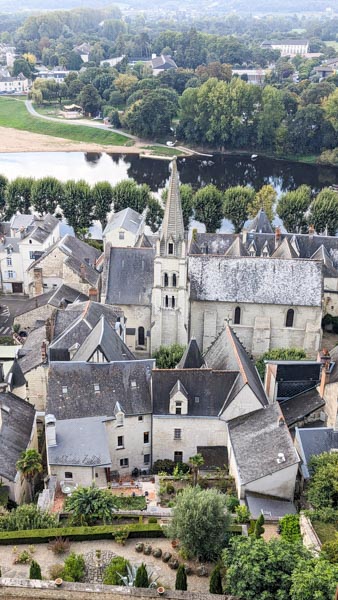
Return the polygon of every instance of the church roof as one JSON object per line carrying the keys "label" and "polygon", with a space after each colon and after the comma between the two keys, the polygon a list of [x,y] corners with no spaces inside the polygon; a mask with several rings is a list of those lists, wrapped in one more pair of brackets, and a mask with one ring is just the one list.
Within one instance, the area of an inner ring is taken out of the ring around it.
{"label": "church roof", "polygon": [[151,302],[151,297],[153,285],[155,251],[151,248],[127,248],[113,247],[110,252],[109,269],[107,287],[106,304],[119,305],[130,305],[149,306]]}
{"label": "church roof", "polygon": [[160,238],[161,240],[161,250],[165,249],[165,244],[171,239],[174,243],[178,243],[184,241],[184,226],[179,187],[179,179],[177,169],[176,157],[171,164],[171,175],[170,177],[168,193],[162,225]]}
{"label": "church roof", "polygon": [[180,361],[175,368],[181,369],[198,368],[202,367],[205,363],[195,338],[191,338],[187,347]]}
{"label": "church roof", "polygon": [[123,341],[107,320],[103,314],[100,319],[79,348],[73,357],[72,361],[89,361],[96,351],[100,351],[104,355],[106,362],[132,360],[135,358]]}
{"label": "church roof", "polygon": [[273,230],[270,222],[263,208],[261,208],[258,212],[256,216],[253,220],[249,225],[248,227],[248,231],[252,232],[252,231],[260,233],[273,233]]}
{"label": "church roof", "polygon": [[232,244],[231,245],[225,253],[225,256],[232,257],[236,257],[247,256],[249,255],[245,247],[239,237],[236,237]]}

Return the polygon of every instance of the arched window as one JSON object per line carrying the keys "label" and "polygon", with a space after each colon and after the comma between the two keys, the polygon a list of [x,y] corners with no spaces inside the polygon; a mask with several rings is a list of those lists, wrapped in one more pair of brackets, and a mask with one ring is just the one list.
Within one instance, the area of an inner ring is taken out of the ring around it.
{"label": "arched window", "polygon": [[175,287],[177,286],[177,278],[175,272],[172,277],[172,286]]}
{"label": "arched window", "polygon": [[169,300],[167,294],[165,297],[165,307],[168,307],[169,304]]}
{"label": "arched window", "polygon": [[234,315],[234,324],[240,324],[241,318],[241,309],[240,307],[236,307]]}
{"label": "arched window", "polygon": [[169,283],[169,281],[168,274],[166,273],[164,273],[164,287],[168,287]]}
{"label": "arched window", "polygon": [[140,346],[144,346],[145,344],[145,330],[142,326],[138,328],[138,345]]}
{"label": "arched window", "polygon": [[293,327],[294,319],[294,310],[292,309],[288,309],[286,316],[286,321],[285,326],[288,327]]}
{"label": "arched window", "polygon": [[175,298],[176,297],[172,296],[172,300],[171,305],[172,303],[172,308],[175,308]]}

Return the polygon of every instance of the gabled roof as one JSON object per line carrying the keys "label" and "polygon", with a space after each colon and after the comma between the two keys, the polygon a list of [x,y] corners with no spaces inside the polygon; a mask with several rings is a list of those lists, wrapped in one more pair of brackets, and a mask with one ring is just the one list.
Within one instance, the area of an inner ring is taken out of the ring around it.
{"label": "gabled roof", "polygon": [[273,252],[272,257],[275,258],[289,259],[298,258],[298,254],[297,253],[291,244],[288,238],[284,238],[282,242],[278,245],[275,251]]}
{"label": "gabled roof", "polygon": [[179,392],[186,397],[187,400],[188,398],[188,394],[184,386],[181,382],[180,379],[178,379],[169,394],[170,398],[172,398],[175,394]]}
{"label": "gabled roof", "polygon": [[69,286],[65,284],[61,284],[56,290],[52,292],[52,296],[50,297],[49,304],[57,308],[62,307],[66,308],[71,303],[85,302],[89,300],[89,297],[85,294],[76,289]]}
{"label": "gabled roof", "polygon": [[33,426],[35,419],[35,410],[33,405],[9,392],[0,392],[0,402],[2,422],[0,429],[0,476],[14,482],[17,472],[16,463],[19,458],[21,453],[27,449],[32,433]]}
{"label": "gabled roof", "polygon": [[[151,373],[155,360],[148,360],[133,360],[101,364],[69,361],[65,362],[55,362],[50,364],[47,392],[47,404],[46,413],[54,415],[57,420],[76,419],[91,417],[105,416],[114,418],[117,402],[126,416],[148,414],[152,412],[150,391]],[[99,386],[99,392],[94,386]]]}
{"label": "gabled roof", "polygon": [[143,234],[139,236],[135,244],[135,247],[142,248],[152,248],[153,246],[150,237],[142,233]]}
{"label": "gabled roof", "polygon": [[26,380],[23,373],[17,358],[15,358],[11,367],[6,376],[5,380],[8,384],[9,388],[11,392],[20,387],[26,385]]}
{"label": "gabled roof", "polygon": [[128,231],[133,234],[137,234],[144,220],[143,216],[134,210],[129,207],[118,212],[114,213],[112,217],[106,226],[103,232],[103,237],[105,237],[107,233],[117,228],[122,228]]}
{"label": "gabled roof", "polygon": [[338,432],[331,428],[322,427],[316,428],[296,428],[295,438],[298,442],[302,463],[301,469],[305,478],[310,478],[309,465],[312,456],[315,456],[327,452],[338,449]]}
{"label": "gabled roof", "polygon": [[286,424],[282,424],[283,418],[278,402],[263,409],[233,419],[227,423],[232,448],[236,463],[241,484],[247,484],[277,472],[288,467],[299,463],[299,457],[293,445],[292,439]]}
{"label": "gabled roof", "polygon": [[177,68],[177,66],[175,62],[171,57],[170,55],[162,55],[162,54],[158,57],[152,58],[151,62],[153,70],[154,69],[162,69]]}
{"label": "gabled roof", "polygon": [[23,374],[25,374],[39,366],[44,363],[41,352],[41,347],[43,343],[46,339],[46,328],[44,324],[31,330],[22,348],[19,350],[18,361]]}
{"label": "gabled roof", "polygon": [[105,362],[132,360],[135,360],[135,358],[123,341],[103,315],[102,315],[100,319],[72,358],[73,361],[84,361],[89,362],[93,356],[97,351],[101,352],[105,358]]}
{"label": "gabled roof", "polygon": [[225,256],[230,257],[236,257],[247,256],[249,255],[245,247],[238,236],[237,236],[231,245],[227,250],[225,253]]}
{"label": "gabled roof", "polygon": [[321,407],[325,406],[325,402],[315,387],[309,389],[285,400],[280,402],[280,406],[286,422],[289,427],[293,426],[303,420],[314,412],[318,411]]}
{"label": "gabled roof", "polygon": [[[162,252],[166,250],[166,244],[171,240],[177,244],[181,244],[184,239],[184,226],[182,208],[179,187],[179,179],[177,169],[176,157],[171,163],[171,172],[168,193],[160,236]],[[177,255],[181,252],[178,250]]]}
{"label": "gabled roof", "polygon": [[182,369],[187,369],[192,368],[194,369],[202,367],[205,363],[195,338],[191,338],[187,347],[181,359],[175,368]]}
{"label": "gabled roof", "polygon": [[53,290],[28,299],[23,302],[22,304],[20,303],[19,307],[15,314],[17,316],[25,314],[29,312],[47,305],[53,295],[54,291]]}
{"label": "gabled roof", "polygon": [[[209,368],[220,370],[230,370],[239,372],[240,376],[235,384],[237,393],[244,385],[248,385],[262,405],[266,406],[268,402],[262,383],[255,366],[235,333],[228,324],[220,333],[207,351],[204,357],[206,365]],[[233,393],[228,400],[232,400],[234,396]]]}
{"label": "gabled roof", "polygon": [[332,261],[324,245],[321,245],[314,253],[311,257],[311,259],[320,260],[323,262],[323,276],[327,278],[333,277],[336,278],[338,277],[338,270],[334,266]]}
{"label": "gabled roof", "polygon": [[249,230],[247,231],[253,232],[252,231],[260,233],[273,233],[273,230],[270,222],[263,208],[261,208],[258,212],[256,216],[253,220],[249,225],[247,229]]}
{"label": "gabled roof", "polygon": [[133,305],[150,306],[153,285],[155,249],[151,248],[121,248],[115,247],[110,249],[108,279],[107,286],[106,304],[119,305]]}

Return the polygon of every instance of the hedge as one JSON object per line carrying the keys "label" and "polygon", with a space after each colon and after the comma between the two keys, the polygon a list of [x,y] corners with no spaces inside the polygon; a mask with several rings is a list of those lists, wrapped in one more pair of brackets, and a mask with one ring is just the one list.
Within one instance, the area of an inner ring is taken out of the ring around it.
{"label": "hedge", "polygon": [[116,525],[85,526],[77,527],[65,527],[35,530],[7,531],[0,532],[0,545],[14,545],[22,543],[27,544],[31,544],[46,543],[58,537],[64,537],[74,541],[78,541],[108,539],[114,538],[116,534],[126,531],[129,538],[151,538],[164,537],[163,530],[159,524],[152,523],[150,524],[136,524],[117,527]]}

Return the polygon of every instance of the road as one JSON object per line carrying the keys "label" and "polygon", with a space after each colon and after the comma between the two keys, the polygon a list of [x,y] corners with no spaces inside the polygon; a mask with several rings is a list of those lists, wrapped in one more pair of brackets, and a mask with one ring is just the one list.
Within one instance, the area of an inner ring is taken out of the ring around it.
{"label": "road", "polygon": [[13,321],[17,313],[21,311],[22,306],[27,300],[27,298],[21,296],[5,295],[0,295],[0,336],[10,335],[12,330]]}
{"label": "road", "polygon": [[125,136],[126,137],[135,141],[139,141],[139,138],[123,131],[122,130],[114,129],[102,123],[94,122],[86,120],[61,120],[58,118],[42,115],[35,110],[33,106],[31,101],[27,100],[26,99],[25,104],[26,108],[31,115],[38,118],[49,121],[65,124],[80,126],[85,126],[108,131]]}

